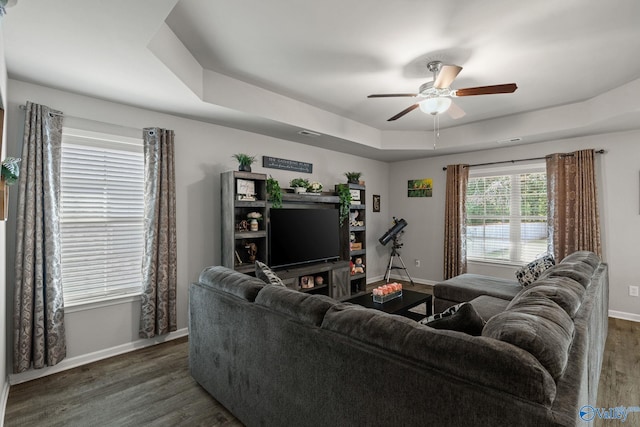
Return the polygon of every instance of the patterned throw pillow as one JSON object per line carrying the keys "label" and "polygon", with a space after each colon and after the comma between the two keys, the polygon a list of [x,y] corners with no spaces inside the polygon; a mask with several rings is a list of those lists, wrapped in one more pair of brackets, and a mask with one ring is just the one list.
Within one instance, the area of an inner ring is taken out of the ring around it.
{"label": "patterned throw pillow", "polygon": [[286,287],[279,277],[265,264],[259,261],[255,261],[255,271],[256,277],[263,281],[267,284],[269,284]]}
{"label": "patterned throw pillow", "polygon": [[515,274],[517,279],[522,286],[526,286],[529,285],[538,279],[541,274],[546,270],[555,265],[555,261],[552,254],[546,254],[517,270]]}
{"label": "patterned throw pillow", "polygon": [[485,322],[476,311],[472,304],[465,302],[460,304],[450,307],[441,313],[435,314],[420,321],[421,324],[437,329],[451,330],[465,333],[470,335],[477,336],[481,335]]}
{"label": "patterned throw pillow", "polygon": [[451,306],[440,313],[436,313],[423,319],[419,321],[419,323],[424,324],[426,324],[434,320],[437,320],[442,318],[445,317],[451,316],[458,311],[458,310],[462,305],[467,303],[465,303],[464,302],[459,304]]}

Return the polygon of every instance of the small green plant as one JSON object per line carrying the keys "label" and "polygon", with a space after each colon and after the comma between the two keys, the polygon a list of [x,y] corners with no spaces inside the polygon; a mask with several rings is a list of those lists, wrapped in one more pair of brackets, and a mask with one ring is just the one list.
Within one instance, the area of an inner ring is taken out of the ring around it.
{"label": "small green plant", "polygon": [[266,182],[266,188],[269,200],[272,204],[272,208],[282,208],[282,195],[281,188],[278,181],[269,176]]}
{"label": "small green plant", "polygon": [[5,181],[7,185],[12,185],[18,181],[19,173],[19,166],[21,159],[19,158],[8,157],[1,163],[0,174]]}
{"label": "small green plant", "polygon": [[290,181],[290,186],[293,188],[299,187],[300,188],[308,188],[310,184],[308,179],[302,178],[295,178]]}
{"label": "small green plant", "polygon": [[250,156],[246,154],[242,153],[236,153],[238,154],[233,154],[232,157],[236,159],[238,161],[239,165],[239,169],[240,171],[244,171],[251,172],[251,164],[252,164],[256,161],[256,157],[254,156]]}
{"label": "small green plant", "polygon": [[353,183],[358,184],[359,182],[359,180],[362,174],[361,172],[345,172],[345,175],[347,179],[348,183]]}
{"label": "small green plant", "polygon": [[350,213],[350,207],[352,199],[350,191],[348,185],[342,184],[337,185],[337,191],[339,198],[339,223],[342,227],[344,220],[348,218]]}

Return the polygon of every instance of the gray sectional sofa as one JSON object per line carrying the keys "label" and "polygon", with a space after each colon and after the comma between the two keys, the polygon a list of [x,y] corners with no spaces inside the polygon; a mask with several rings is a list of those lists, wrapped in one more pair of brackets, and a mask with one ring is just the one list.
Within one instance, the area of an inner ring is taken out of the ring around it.
{"label": "gray sectional sofa", "polygon": [[607,330],[608,285],[607,266],[591,253],[575,254],[551,269],[533,285],[519,290],[503,309],[488,320],[480,336],[471,336],[457,331],[434,329],[409,319],[315,295],[306,294],[275,285],[266,285],[258,279],[221,267],[208,267],[190,287],[190,368],[192,376],[218,401],[248,426],[391,426],[455,426],[466,425],[571,426],[581,424],[579,410],[584,405],[596,405],[597,388]]}

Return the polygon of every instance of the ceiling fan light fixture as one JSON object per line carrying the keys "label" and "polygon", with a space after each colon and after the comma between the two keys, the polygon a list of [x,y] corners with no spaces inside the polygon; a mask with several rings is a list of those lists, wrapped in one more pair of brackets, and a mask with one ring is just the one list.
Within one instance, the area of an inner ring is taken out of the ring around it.
{"label": "ceiling fan light fixture", "polygon": [[424,100],[419,103],[421,111],[428,114],[435,115],[443,113],[451,106],[452,100],[447,97],[435,97]]}

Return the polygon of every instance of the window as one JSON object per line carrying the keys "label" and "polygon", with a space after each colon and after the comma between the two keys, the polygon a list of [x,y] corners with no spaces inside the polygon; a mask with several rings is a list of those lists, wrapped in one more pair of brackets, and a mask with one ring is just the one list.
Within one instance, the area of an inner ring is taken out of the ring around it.
{"label": "window", "polygon": [[142,280],[141,266],[144,240],[144,164],[142,140],[64,128],[62,139],[61,170],[61,210],[60,215],[62,279],[65,305],[69,306],[140,293]]}
{"label": "window", "polygon": [[548,248],[546,175],[545,164],[516,167],[511,165],[507,168],[499,168],[477,171],[471,170],[466,195],[467,256],[469,260],[522,264],[531,261],[541,254],[546,253]]}

